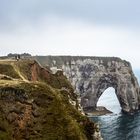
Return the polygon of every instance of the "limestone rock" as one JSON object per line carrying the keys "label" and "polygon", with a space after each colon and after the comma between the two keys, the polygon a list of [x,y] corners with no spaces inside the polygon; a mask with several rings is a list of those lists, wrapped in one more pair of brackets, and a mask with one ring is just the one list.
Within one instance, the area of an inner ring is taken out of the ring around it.
{"label": "limestone rock", "polygon": [[80,93],[81,100],[81,104],[85,111],[87,110],[90,111],[94,110],[100,97],[105,90],[110,87],[114,88],[119,101],[123,111],[126,112],[130,113],[134,112],[139,109],[140,101],[140,91],[139,87],[138,82],[132,70],[131,64],[128,62],[119,58],[111,57],[88,57],[68,56],[48,56],[44,57],[45,62],[38,58],[37,56],[36,58],[41,64],[45,64],[49,66],[56,67],[59,69],[63,69],[64,73],[72,84],[75,90],[75,92]]}

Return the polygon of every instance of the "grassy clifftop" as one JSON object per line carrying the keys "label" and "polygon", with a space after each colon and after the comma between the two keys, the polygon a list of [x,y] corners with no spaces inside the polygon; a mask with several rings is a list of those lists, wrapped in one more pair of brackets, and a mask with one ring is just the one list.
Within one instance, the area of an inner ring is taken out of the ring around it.
{"label": "grassy clifftop", "polygon": [[[93,139],[93,135],[98,129],[95,124],[91,122],[77,110],[77,98],[73,91],[71,84],[67,81],[66,77],[62,73],[58,73],[54,75],[48,70],[40,66],[36,61],[32,60],[8,61],[0,61],[0,140],[46,140],[89,140]],[[70,100],[76,104],[74,105],[70,104]]]}

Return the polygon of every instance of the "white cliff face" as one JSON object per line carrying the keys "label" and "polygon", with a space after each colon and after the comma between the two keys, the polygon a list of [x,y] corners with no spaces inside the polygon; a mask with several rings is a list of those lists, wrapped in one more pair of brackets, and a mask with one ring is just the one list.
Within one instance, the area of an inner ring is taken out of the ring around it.
{"label": "white cliff face", "polygon": [[61,57],[58,56],[60,62],[60,57],[61,59],[61,64],[57,61],[57,57],[51,57],[51,61],[54,62],[55,60],[55,66],[58,66],[58,62],[59,64],[59,69],[61,65],[62,70],[63,68],[64,73],[70,81],[72,84],[74,88],[77,93],[80,93],[81,100],[81,104],[85,111],[86,110],[94,110],[100,97],[105,90],[110,87],[114,88],[119,101],[123,111],[128,112],[132,112],[137,111],[140,103],[139,96],[139,86],[136,78],[133,73],[130,63],[122,60],[118,58],[113,58],[91,57],[69,57],[65,56]]}

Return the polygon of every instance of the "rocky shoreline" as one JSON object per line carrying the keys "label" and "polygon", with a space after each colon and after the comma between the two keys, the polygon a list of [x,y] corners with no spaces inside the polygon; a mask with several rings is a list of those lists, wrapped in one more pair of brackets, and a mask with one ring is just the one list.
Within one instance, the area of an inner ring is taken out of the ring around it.
{"label": "rocky shoreline", "polygon": [[112,112],[106,108],[102,106],[98,106],[95,110],[91,111],[86,111],[85,114],[90,117],[91,116],[99,116],[106,115],[114,113]]}

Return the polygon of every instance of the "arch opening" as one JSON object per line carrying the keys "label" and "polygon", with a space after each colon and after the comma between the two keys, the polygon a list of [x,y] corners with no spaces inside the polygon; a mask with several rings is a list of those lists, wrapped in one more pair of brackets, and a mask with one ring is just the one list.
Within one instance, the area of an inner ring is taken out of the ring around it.
{"label": "arch opening", "polygon": [[97,103],[97,107],[101,107],[100,106],[104,107],[108,110],[114,113],[118,113],[117,114],[121,112],[121,107],[118,99],[116,95],[115,90],[113,87],[110,87],[106,89],[102,94],[99,99]]}

